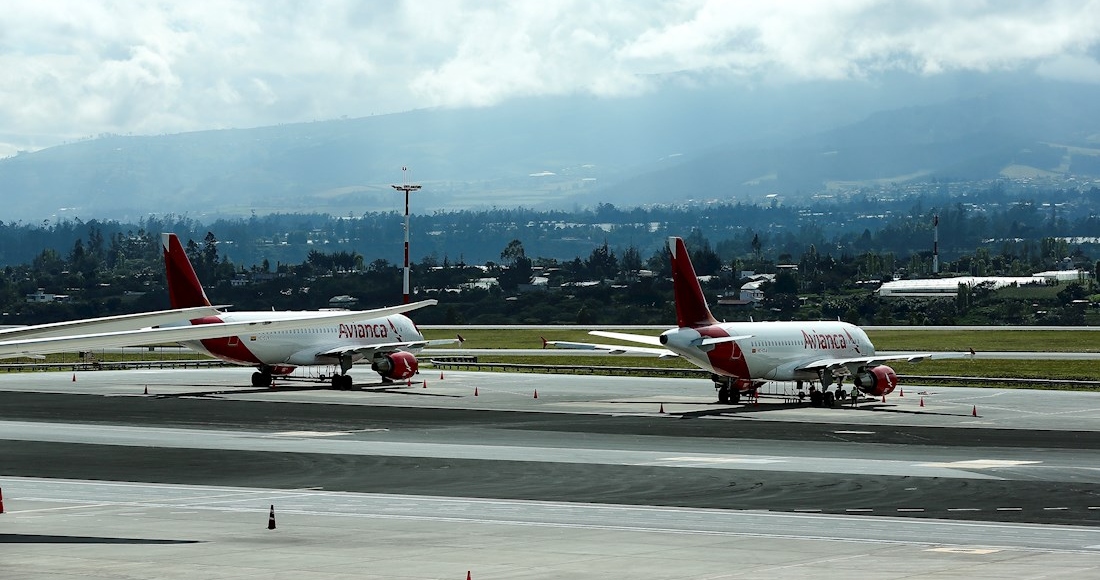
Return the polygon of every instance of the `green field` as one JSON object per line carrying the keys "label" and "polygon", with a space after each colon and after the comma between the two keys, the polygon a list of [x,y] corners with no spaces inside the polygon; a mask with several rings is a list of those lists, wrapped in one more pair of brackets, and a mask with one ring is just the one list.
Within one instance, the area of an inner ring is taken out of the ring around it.
{"label": "green field", "polygon": [[[562,356],[522,356],[478,354],[478,349],[536,349],[542,347],[542,339],[584,342],[618,342],[591,336],[584,330],[560,329],[522,329],[502,327],[493,329],[425,329],[424,333],[427,339],[453,338],[458,332],[467,340],[462,347],[481,362],[538,365],[560,365],[578,368],[605,366],[695,369],[693,365],[679,358],[667,358],[603,355],[589,355],[584,352],[558,349]],[[996,330],[933,331],[929,330],[877,330],[868,332],[878,351],[950,351],[965,352],[972,348],[976,351],[1093,352],[1100,350],[1100,332],[1068,328],[1056,331]],[[987,360],[966,358],[890,364],[899,374],[944,377],[985,377],[1047,379],[1070,381],[1100,381],[1100,361],[1006,360]],[[115,361],[181,360],[207,358],[184,348],[175,353],[156,353],[132,348],[126,354],[94,353],[96,359],[106,362]],[[81,362],[76,354],[47,355],[44,360],[8,359],[8,370],[18,370],[28,363],[64,364]],[[660,330],[624,330],[632,333],[658,335]],[[1059,384],[1058,388],[1084,388]],[[430,348],[421,358],[430,358]]]}
{"label": "green field", "polygon": [[[1068,328],[1064,330],[966,330],[950,331],[928,330],[875,330],[867,332],[878,351],[966,351],[972,348],[978,351],[1100,352],[1100,331],[1083,330]],[[425,337],[431,339],[451,338],[460,333],[466,340],[463,348],[476,349],[518,349],[541,348],[543,336],[548,340],[618,343],[618,341],[591,336],[585,330],[557,329],[515,329],[504,327],[492,329],[448,329],[432,328],[424,331]],[[660,335],[661,330],[622,330],[634,334]]]}
{"label": "green field", "polygon": [[[1100,331],[1078,330],[1070,328],[1063,331],[980,330],[939,331],[906,329],[867,332],[878,351],[946,351],[967,352],[971,348],[978,351],[1095,352],[1100,350]],[[987,360],[966,358],[890,364],[901,375],[985,377],[1100,381],[1100,361],[1008,360]],[[477,349],[529,349],[542,347],[542,339],[584,342],[620,343],[613,340],[594,337],[582,330],[560,329],[479,329],[453,330],[432,328],[424,332],[428,339],[453,337],[458,331],[466,340],[462,348],[477,356]],[[567,351],[561,357],[478,355],[478,361],[541,365],[599,366],[626,366],[676,368],[693,368],[691,364],[679,359],[659,359],[655,357],[599,356],[584,355],[583,351]],[[660,330],[626,330],[631,333],[658,335]]]}

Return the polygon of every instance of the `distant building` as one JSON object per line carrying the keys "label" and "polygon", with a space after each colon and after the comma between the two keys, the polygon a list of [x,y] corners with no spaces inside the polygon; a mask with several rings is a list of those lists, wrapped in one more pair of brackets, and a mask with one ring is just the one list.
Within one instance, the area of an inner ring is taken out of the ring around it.
{"label": "distant building", "polygon": [[25,295],[27,303],[44,303],[67,302],[71,301],[71,296],[66,294],[59,294],[45,293],[41,287],[34,293]]}
{"label": "distant building", "polygon": [[358,299],[349,295],[338,295],[329,299],[329,306],[333,308],[349,308],[357,304]]}
{"label": "distant building", "polygon": [[1030,276],[1011,277],[995,276],[981,277],[967,276],[927,279],[896,280],[883,283],[876,292],[882,298],[925,297],[956,297],[960,285],[966,285],[972,288],[981,284],[989,284],[993,290],[1014,286],[1054,284],[1060,282],[1082,281],[1088,279],[1088,273],[1080,270],[1059,270],[1036,273]]}

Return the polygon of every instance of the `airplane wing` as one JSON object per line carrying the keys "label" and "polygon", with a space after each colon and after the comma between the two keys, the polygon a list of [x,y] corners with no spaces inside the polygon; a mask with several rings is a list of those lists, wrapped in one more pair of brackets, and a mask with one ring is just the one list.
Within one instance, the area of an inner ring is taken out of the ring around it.
{"label": "airplane wing", "polygon": [[[593,350],[611,354],[628,355],[657,356],[662,358],[679,356],[678,354],[661,346],[659,337],[654,336],[604,331],[590,331],[592,335],[649,345],[649,347],[640,347],[595,343],[586,343],[562,341],[544,341],[544,348],[549,345],[566,349]],[[744,335],[742,336],[708,337],[700,341],[698,346],[702,347],[722,343],[735,341],[752,337],[752,335]]]}
{"label": "airplane wing", "polygon": [[974,356],[970,353],[954,352],[933,352],[915,353],[898,352],[894,353],[882,353],[867,357],[841,358],[827,358],[812,360],[798,366],[795,370],[800,371],[809,371],[830,370],[842,367],[858,367],[875,366],[891,362],[901,361],[912,363],[919,362],[926,359],[938,359],[961,358]]}
{"label": "airplane wing", "polygon": [[323,357],[337,357],[343,354],[350,354],[355,353],[362,354],[365,358],[369,358],[376,352],[382,351],[383,352],[406,351],[421,348],[427,345],[430,341],[424,340],[419,341],[414,341],[383,343],[364,345],[352,345],[340,346],[316,353],[316,356]]}
{"label": "airplane wing", "polygon": [[[599,351],[604,354],[673,357],[678,355],[664,348],[644,347],[595,343],[586,343],[563,341],[548,341],[543,338],[543,348],[550,346],[566,349]],[[600,331],[591,331],[589,334],[603,337],[649,345],[660,346],[659,338],[654,336],[638,335],[623,333]]]}
{"label": "airplane wing", "polygon": [[409,311],[436,304],[436,300],[432,299],[380,309],[356,311],[303,312],[301,316],[278,320],[162,327],[50,337],[27,338],[12,340],[0,340],[0,359],[102,348],[209,339],[245,334],[301,329],[369,318],[378,318]]}
{"label": "airplane wing", "polygon": [[196,318],[220,314],[218,306],[201,306],[95,318],[34,325],[10,327],[0,330],[0,342],[21,339],[71,336],[75,334],[86,334],[127,330],[185,321]]}

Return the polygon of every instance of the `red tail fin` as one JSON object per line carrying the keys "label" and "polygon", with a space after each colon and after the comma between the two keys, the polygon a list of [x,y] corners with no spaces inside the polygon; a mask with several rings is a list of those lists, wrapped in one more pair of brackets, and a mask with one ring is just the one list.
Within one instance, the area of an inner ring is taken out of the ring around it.
{"label": "red tail fin", "polygon": [[678,327],[696,327],[716,324],[717,320],[712,315],[707,304],[690,258],[683,240],[678,237],[670,237],[668,242],[670,251],[677,321]]}
{"label": "red tail fin", "polygon": [[170,233],[163,233],[162,241],[168,288],[171,308],[179,308],[211,305],[191,264],[177,236]]}

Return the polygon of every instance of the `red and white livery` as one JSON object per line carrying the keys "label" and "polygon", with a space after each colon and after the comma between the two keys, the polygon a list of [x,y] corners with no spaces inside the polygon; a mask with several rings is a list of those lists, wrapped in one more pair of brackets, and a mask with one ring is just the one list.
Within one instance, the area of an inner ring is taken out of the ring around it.
{"label": "red and white livery", "polygon": [[766,381],[795,381],[820,382],[825,390],[834,382],[839,386],[845,377],[851,377],[856,389],[874,397],[890,394],[898,384],[898,376],[885,362],[895,360],[914,362],[931,357],[933,353],[896,353],[886,356],[876,355],[875,348],[863,330],[855,325],[838,321],[743,322],[725,323],[716,320],[709,309],[683,240],[672,236],[669,241],[677,320],[677,326],[655,337],[616,332],[592,331],[591,335],[648,345],[640,347],[585,343],[546,342],[557,347],[602,350],[616,354],[642,354],[662,356],[679,356],[710,372],[718,393],[719,403],[738,402],[742,392],[753,392]]}
{"label": "red and white livery", "polygon": [[[452,343],[456,340],[427,341],[410,318],[402,314],[377,315],[373,310],[354,320],[344,315],[341,320],[308,328],[271,332],[262,331],[182,342],[187,347],[234,364],[256,367],[252,377],[252,386],[271,387],[273,376],[286,375],[303,366],[331,366],[340,368],[330,379],[334,388],[350,388],[352,379],[348,372],[357,361],[369,361],[373,370],[385,381],[406,380],[418,372],[417,354],[425,345]],[[176,234],[162,234],[164,256],[171,308],[206,306],[210,303]],[[314,316],[321,318],[331,318],[332,312],[295,312],[244,311],[240,312],[223,312],[190,320],[190,325],[225,324],[252,321],[276,321]],[[435,303],[434,299],[410,305],[405,311]]]}

